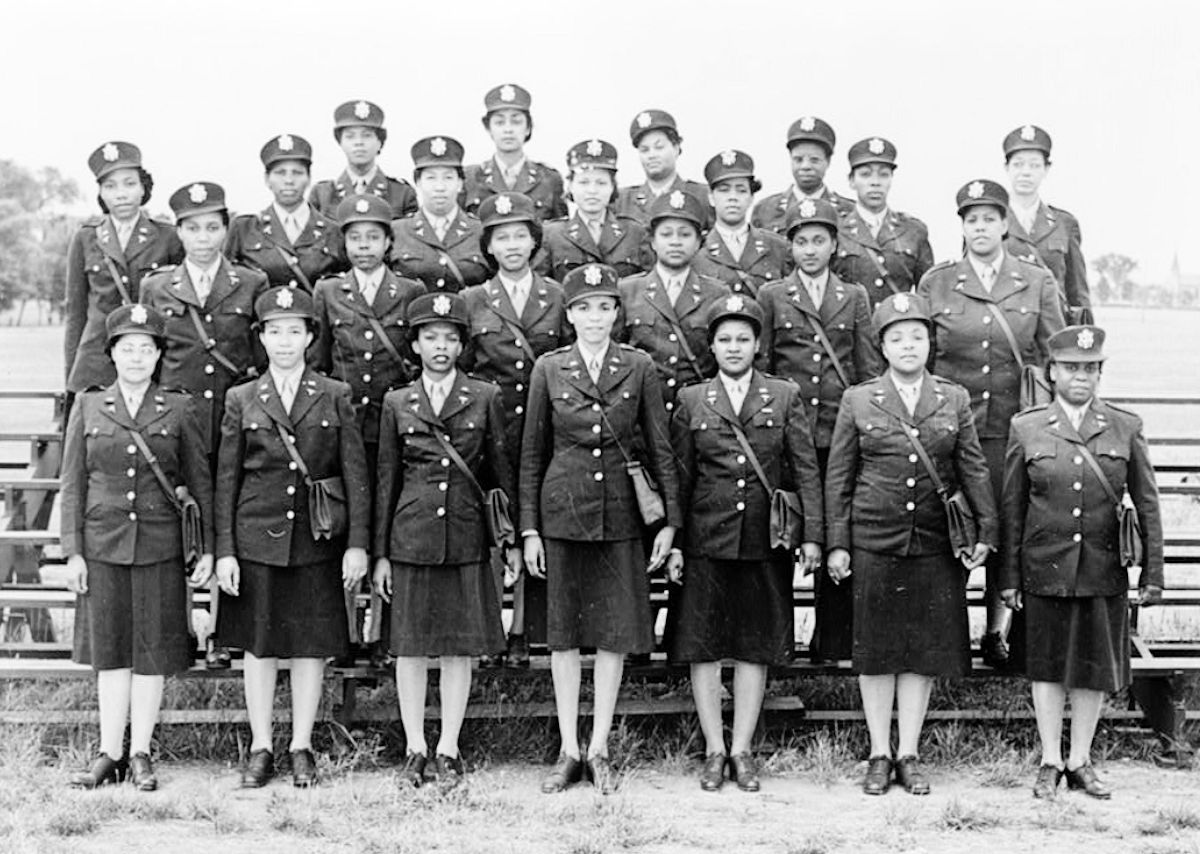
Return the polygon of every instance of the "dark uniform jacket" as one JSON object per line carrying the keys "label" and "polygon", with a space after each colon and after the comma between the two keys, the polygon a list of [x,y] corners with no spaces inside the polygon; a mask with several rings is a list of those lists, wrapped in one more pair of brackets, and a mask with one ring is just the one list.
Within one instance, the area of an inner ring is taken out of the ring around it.
{"label": "dark uniform jacket", "polygon": [[444,450],[435,433],[447,437],[484,490],[502,488],[515,507],[517,478],[505,446],[500,391],[494,384],[466,376],[460,371],[439,415],[435,415],[420,379],[386,395],[383,405],[375,512],[374,556],[410,564],[431,565],[454,565],[487,561],[490,547],[481,496]]}
{"label": "dark uniform jacket", "polygon": [[723,282],[732,292],[755,298],[763,285],[782,279],[791,271],[794,265],[788,242],[773,232],[751,226],[740,258],[735,259],[716,228],[711,230],[693,264],[699,273]]}
{"label": "dark uniform jacket", "polygon": [[[787,215],[799,202],[792,184],[786,190],[762,198],[753,208],[751,214],[751,226],[769,230],[781,235],[785,233]],[[853,207],[853,201],[840,195],[826,186],[818,197],[829,202],[840,211],[848,207]]]}
{"label": "dark uniform jacket", "polygon": [[822,485],[810,429],[798,388],[793,383],[754,372],[748,379],[748,390],[739,413],[734,413],[720,376],[682,390],[672,417],[671,437],[679,472],[681,505],[686,519],[681,545],[687,554],[722,560],[763,560],[770,556],[770,497],[737,439],[731,424],[739,424],[773,488],[798,492],[804,515],[803,542],[824,542]]}
{"label": "dark uniform jacket", "polygon": [[[377,168],[374,179],[365,191],[389,202],[394,220],[414,215],[418,208],[416,192],[407,181],[387,176],[382,170]],[[347,172],[343,171],[337,179],[317,181],[310,192],[310,203],[326,217],[333,219],[338,206],[347,196],[355,194],[356,182]]]}
{"label": "dark uniform jacket", "polygon": [[[309,363],[317,370],[349,384],[358,426],[366,443],[377,442],[382,400],[388,390],[404,385],[415,375],[419,365],[410,345],[409,332],[405,317],[408,304],[426,290],[420,282],[399,277],[387,269],[370,306],[364,299],[353,271],[319,281],[314,297],[314,310],[317,317],[318,333],[308,355]],[[399,361],[389,351],[370,322],[371,316],[376,319],[399,356]]]}
{"label": "dark uniform jacket", "polygon": [[71,239],[66,262],[64,356],[67,392],[79,392],[93,386],[107,386],[116,380],[115,368],[104,352],[106,343],[105,317],[122,304],[122,298],[113,280],[108,261],[112,261],[131,300],[138,301],[143,277],[160,269],[181,262],[185,253],[172,225],[140,215],[124,251],[110,217],[96,217],[86,220]]}
{"label": "dark uniform jacket", "polygon": [[[289,414],[268,371],[259,379],[231,388],[226,397],[215,489],[217,558],[229,556],[275,566],[288,566],[340,561],[346,548],[368,548],[371,507],[364,450],[346,384],[305,369]],[[313,540],[308,509],[308,489],[299,470],[284,446],[276,428],[277,421],[295,441],[294,445],[314,481],[336,477],[343,478],[349,526],[347,537]]]}
{"label": "dark uniform jacket", "polygon": [[[266,273],[270,287],[284,286],[298,287],[310,293],[319,279],[346,269],[341,231],[336,222],[312,208],[308,222],[295,244],[291,242],[272,205],[257,214],[246,214],[235,217],[230,225],[224,252],[231,261]],[[294,265],[304,275],[296,276]]]}
{"label": "dark uniform jacket", "polygon": [[484,282],[492,275],[480,246],[482,227],[479,220],[460,211],[455,219],[449,226],[443,240],[439,240],[435,231],[422,212],[393,222],[394,243],[390,265],[398,275],[421,280],[428,291],[444,291],[455,293],[466,287]]}
{"label": "dark uniform jacket", "polygon": [[769,373],[776,374],[799,384],[813,431],[816,448],[829,448],[834,424],[845,387],[826,350],[812,330],[816,324],[823,329],[851,386],[876,376],[884,367],[872,325],[868,299],[861,285],[845,283],[830,272],[821,306],[815,306],[808,291],[794,272],[782,281],[764,286],[757,299],[764,312],[764,325],[760,346],[759,364]]}
{"label": "dark uniform jacket", "polygon": [[601,263],[614,267],[620,277],[636,275],[652,267],[654,262],[645,227],[636,220],[617,216],[610,211],[605,214],[599,245],[595,243],[587,226],[578,213],[569,218],[545,223],[542,246],[532,265],[537,272],[561,282],[570,270],[589,263]]}
{"label": "dark uniform jacket", "polygon": [[1120,564],[1117,513],[1094,472],[1078,450],[1082,446],[1090,450],[1118,497],[1127,491],[1140,519],[1144,552],[1140,586],[1163,586],[1163,533],[1157,488],[1140,417],[1094,397],[1077,432],[1058,402],[1028,410],[1013,418],[1006,458],[1003,497],[1005,519],[1002,586],[1044,596],[1073,597],[1122,595],[1128,588],[1128,571]]}
{"label": "dark uniform jacket", "polygon": [[[635,220],[644,227],[649,228],[649,210],[654,200],[658,197],[652,191],[647,182],[639,185],[627,186],[619,189],[615,207],[617,215]],[[716,219],[714,210],[709,201],[709,188],[700,182],[684,179],[677,174],[674,181],[662,192],[667,195],[679,189],[692,196],[699,201],[706,213],[705,221],[701,231],[706,231],[712,226]]]}
{"label": "dark uniform jacket", "polygon": [[1048,338],[1065,326],[1054,279],[1044,267],[1019,260],[1006,253],[990,294],[985,290],[968,259],[940,264],[931,269],[918,285],[918,292],[928,299],[934,323],[934,345],[930,352],[932,369],[970,391],[976,425],[980,438],[1006,438],[1012,416],[1018,411],[1021,369],[1004,333],[987,306],[990,301],[1002,311],[1020,347],[1023,363],[1040,366],[1046,362]]}
{"label": "dark uniform jacket", "polygon": [[64,556],[76,555],[117,565],[138,565],[178,559],[183,573],[181,521],[146,459],[131,439],[131,430],[140,432],[172,486],[185,486],[200,507],[205,551],[213,551],[213,490],[208,460],[191,399],[186,394],[166,391],[151,383],[135,416],[129,415],[119,386],[114,382],[110,387],[80,394],[68,423],[62,468],[61,539]]}
{"label": "dark uniform jacket", "polygon": [[1005,250],[1027,262],[1039,263],[1049,269],[1054,276],[1066,305],[1072,308],[1090,308],[1091,304],[1086,265],[1081,246],[1081,232],[1077,219],[1067,211],[1040,203],[1031,233],[1027,232],[1015,216],[1009,216]]}
{"label": "dark uniform jacket", "polygon": [[490,158],[481,164],[468,166],[465,170],[465,184],[461,202],[464,210],[473,216],[477,214],[480,204],[491,195],[507,192],[521,193],[530,198],[534,205],[534,214],[540,222],[565,217],[568,211],[564,193],[563,179],[559,172],[548,165],[526,158],[513,186],[509,188],[494,158]]}
{"label": "dark uniform jacket", "polygon": [[[254,300],[268,288],[265,274],[232,264],[223,258],[204,305],[200,304],[185,264],[164,270],[146,279],[141,300],[164,315],[166,344],[162,355],[160,380],[164,385],[185,390],[195,399],[201,432],[211,457],[215,455],[226,391],[250,373],[259,357],[260,348],[252,328]],[[211,355],[209,343],[238,369],[237,375]],[[208,339],[200,338],[188,307],[195,308]]]}
{"label": "dark uniform jacket", "polygon": [[[712,303],[729,295],[729,289],[718,281],[698,274],[693,267],[688,273],[675,305],[671,305],[666,287],[655,270],[620,281],[621,297],[617,321],[613,331],[614,339],[632,345],[651,356],[663,387],[662,396],[667,409],[672,410],[677,392],[685,386],[716,375],[716,362],[708,346],[706,314]],[[671,323],[672,318],[679,327],[695,361],[690,360]]]}
{"label": "dark uniform jacket", "polygon": [[598,384],[593,383],[577,345],[563,348],[538,358],[532,378],[521,452],[519,484],[520,510],[519,531],[536,530],[545,538],[595,542],[642,538],[643,526],[622,449],[642,463],[658,486],[665,505],[667,525],[678,527],[683,523],[678,498],[678,481],[669,438],[668,418],[662,401],[659,381],[649,356],[629,346],[610,343]]}
{"label": "dark uniform jacket", "polygon": [[505,429],[505,445],[515,462],[519,451],[530,380],[536,358],[563,345],[571,339],[573,331],[566,320],[562,288],[558,283],[535,274],[521,317],[516,315],[506,290],[497,277],[484,284],[471,287],[462,293],[467,306],[470,325],[469,340],[460,359],[460,366],[480,378],[500,385]]}
{"label": "dark uniform jacket", "polygon": [[914,416],[910,416],[889,373],[848,389],[842,402],[833,435],[825,481],[826,542],[827,548],[858,549],[901,556],[927,555],[950,551],[946,511],[930,477],[906,434],[911,424],[950,493],[961,487],[974,513],[979,542],[994,546],[998,543],[997,511],[991,489],[988,470],[974,427],[968,394],[962,387],[927,372],[924,378]]}
{"label": "dark uniform jacket", "polygon": [[851,203],[842,208],[837,251],[830,267],[842,280],[863,285],[873,309],[881,301],[894,293],[914,291],[922,276],[934,265],[926,224],[915,217],[889,209],[877,236],[873,236],[869,226],[860,220],[855,205]]}

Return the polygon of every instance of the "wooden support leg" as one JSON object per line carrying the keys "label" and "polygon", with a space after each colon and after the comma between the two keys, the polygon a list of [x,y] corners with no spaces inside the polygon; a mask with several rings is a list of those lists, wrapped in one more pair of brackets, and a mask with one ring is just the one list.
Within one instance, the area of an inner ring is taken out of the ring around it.
{"label": "wooden support leg", "polygon": [[1193,757],[1193,751],[1186,739],[1184,728],[1187,716],[1178,675],[1134,676],[1131,692],[1144,714],[1146,721],[1158,736],[1163,746],[1162,763],[1181,768],[1189,768]]}

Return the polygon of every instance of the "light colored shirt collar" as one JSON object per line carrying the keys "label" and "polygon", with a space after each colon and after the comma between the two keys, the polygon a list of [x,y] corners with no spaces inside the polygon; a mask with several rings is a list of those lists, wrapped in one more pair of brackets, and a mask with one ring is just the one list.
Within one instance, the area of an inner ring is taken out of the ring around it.
{"label": "light colored shirt collar", "polygon": [[310,206],[306,203],[301,203],[293,212],[288,212],[276,203],[271,203],[275,214],[281,224],[286,224],[287,218],[292,217],[295,221],[298,228],[301,232],[306,228],[310,219],[311,213]]}
{"label": "light colored shirt collar", "polygon": [[1058,396],[1057,401],[1073,425],[1077,425],[1081,424],[1089,409],[1094,398],[1089,398],[1089,400],[1080,406],[1076,406],[1068,402],[1062,397]]}
{"label": "light colored shirt collar", "polygon": [[422,383],[427,396],[432,402],[434,389],[440,387],[443,393],[443,400],[448,399],[453,386],[457,378],[457,373],[456,369],[452,369],[442,380],[436,382],[430,379],[427,374],[422,373],[421,378]]}
{"label": "light colored shirt collar", "polygon": [[690,267],[681,272],[671,272],[661,265],[656,263],[655,270],[660,280],[665,286],[673,279],[678,279],[680,283],[681,287],[685,284],[690,274]]}
{"label": "light colored shirt collar", "polygon": [[810,277],[799,269],[796,270],[796,274],[805,288],[811,290],[814,285],[818,286],[823,289],[827,288],[829,281],[829,271],[827,267],[821,274],[816,277]]}
{"label": "light colored shirt collar", "polygon": [[381,264],[369,273],[365,273],[358,268],[352,268],[360,291],[365,287],[378,288],[381,284],[384,277],[385,269],[384,265]]}
{"label": "light colored shirt collar", "polygon": [[739,380],[731,377],[722,371],[718,371],[718,376],[727,394],[732,401],[736,392],[740,392],[743,396],[749,391],[749,384],[752,371],[747,371]]}
{"label": "light colored shirt collar", "polygon": [[370,170],[365,174],[360,176],[349,167],[346,170],[346,174],[350,181],[352,187],[356,187],[360,181],[365,182],[366,187],[373,184],[378,174],[379,170],[378,164],[374,164]]}
{"label": "light colored shirt collar", "polygon": [[291,387],[294,391],[298,391],[300,381],[305,369],[305,364],[302,362],[290,371],[284,372],[273,365],[269,365],[269,371],[277,391],[282,394],[287,384],[290,382]]}
{"label": "light colored shirt collar", "polygon": [[511,300],[518,288],[522,289],[526,296],[531,292],[533,276],[531,270],[527,270],[523,277],[515,279],[511,279],[502,271],[498,272],[498,278],[509,296]]}
{"label": "light colored shirt collar", "polygon": [[217,259],[208,268],[201,268],[189,259],[185,259],[185,267],[193,285],[197,285],[202,274],[207,274],[209,278],[209,286],[211,287],[215,282],[222,258],[218,255]]}
{"label": "light colored shirt collar", "polygon": [[519,160],[510,166],[506,166],[499,158],[494,155],[493,160],[496,168],[500,171],[502,175],[511,175],[516,176],[523,170],[527,161],[526,157],[523,153]]}
{"label": "light colored shirt collar", "polygon": [[576,344],[585,363],[585,366],[591,365],[594,361],[603,366],[610,345],[607,339],[600,348],[594,351],[589,348],[584,342],[577,340]]}
{"label": "light colored shirt collar", "polygon": [[972,254],[968,253],[967,257],[969,262],[981,283],[985,281],[985,270],[989,267],[994,270],[995,274],[992,279],[993,285],[999,280],[999,273],[1005,256],[1002,248],[997,257],[989,264],[982,261]]}
{"label": "light colored shirt collar", "polygon": [[748,221],[744,221],[740,227],[731,229],[718,221],[714,226],[719,235],[724,239],[727,244],[734,242],[739,242],[744,244],[748,239],[749,225]]}
{"label": "light colored shirt collar", "polygon": [[128,386],[118,378],[117,383],[120,391],[125,402],[128,413],[131,417],[135,417],[149,387],[149,383],[144,384],[139,388],[135,388]]}
{"label": "light colored shirt collar", "polygon": [[456,221],[459,215],[459,209],[456,204],[446,215],[440,217],[429,212],[422,208],[422,213],[432,226],[436,227],[440,223],[444,224],[447,229]]}
{"label": "light colored shirt collar", "polygon": [[887,207],[876,213],[870,211],[857,202],[856,204],[856,211],[860,219],[870,227],[874,231],[878,231],[886,218],[888,211]]}
{"label": "light colored shirt collar", "polygon": [[792,189],[793,195],[797,201],[801,201],[808,199],[815,201],[823,199],[827,191],[826,187],[823,183],[817,190],[810,194],[804,192],[797,185],[793,184]]}

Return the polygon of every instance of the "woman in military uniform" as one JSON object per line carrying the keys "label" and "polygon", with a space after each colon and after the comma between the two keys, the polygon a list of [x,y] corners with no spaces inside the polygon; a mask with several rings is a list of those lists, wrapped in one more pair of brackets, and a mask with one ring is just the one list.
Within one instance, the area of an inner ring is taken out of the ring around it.
{"label": "woman in military uniform", "polygon": [[926,271],[934,264],[926,225],[915,217],[889,208],[888,199],[896,164],[896,147],[889,141],[878,136],[856,142],[849,150],[849,182],[857,197],[855,204],[843,206],[838,239],[838,250],[831,264],[833,271],[843,280],[861,284],[867,292],[872,308],[890,294],[913,291]]}
{"label": "woman in military uniform", "polygon": [[417,209],[417,197],[412,186],[403,180],[386,175],[379,166],[377,160],[387,138],[383,111],[377,104],[364,100],[344,102],[335,109],[333,135],[347,157],[347,167],[337,179],[319,181],[312,188],[309,201],[326,217],[333,217],[338,206],[348,195],[361,194],[374,195],[387,203],[395,220],[412,215]]}
{"label": "woman in military uniform", "polygon": [[[115,366],[116,380],[106,388],[81,394],[67,428],[62,469],[61,537],[70,587],[77,595],[74,661],[92,665],[97,672],[100,726],[100,754],[89,770],[72,778],[73,786],[88,788],[121,781],[128,774],[139,791],[153,791],[158,785],[149,754],[161,703],[165,676],[186,669],[191,661],[185,586],[205,584],[212,571],[212,481],[192,402],[185,394],[165,391],[153,380],[162,351],[163,318],[147,306],[136,303],[116,308],[106,319],[107,352]],[[201,540],[190,579],[186,573],[179,503],[187,495],[198,504]],[[130,760],[123,758],[126,717],[131,721]]]}
{"label": "woman in military uniform", "polygon": [[1025,261],[1042,264],[1052,272],[1058,284],[1066,318],[1078,323],[1091,323],[1091,304],[1086,265],[1081,246],[1081,231],[1077,219],[1068,211],[1045,204],[1040,197],[1040,188],[1050,168],[1051,136],[1039,126],[1026,125],[1009,133],[1003,143],[1006,167],[1012,192],[1010,203],[1011,216],[1005,241],[1006,250]]}
{"label": "woman in military uniform", "polygon": [[142,209],[150,198],[154,180],[142,166],[141,151],[131,143],[116,141],[99,146],[87,159],[98,185],[98,201],[103,215],[85,220],[69,244],[66,266],[64,353],[68,407],[74,395],[93,386],[110,386],[116,376],[110,360],[103,355],[106,347],[105,317],[119,306],[139,299],[143,276],[181,261],[184,251],[173,228],[150,217]]}
{"label": "woman in military uniform", "polygon": [[620,284],[621,297],[614,339],[638,348],[651,356],[663,386],[662,394],[667,411],[672,410],[678,392],[685,386],[715,376],[716,364],[707,341],[706,313],[712,304],[729,295],[729,289],[722,283],[699,273],[692,264],[699,251],[705,213],[702,204],[689,194],[677,190],[655,199],[649,210],[651,245],[657,258],[654,268],[644,274],[623,279]]}
{"label": "woman in military uniform", "polygon": [[223,640],[244,650],[244,687],[252,739],[248,763],[241,776],[243,788],[263,787],[274,776],[273,709],[279,658],[291,658],[292,732],[290,751],[294,786],[307,787],[318,782],[310,738],[321,698],[325,659],[346,654],[348,631],[342,591],[355,588],[367,571],[370,505],[365,455],[347,385],[306,368],[304,357],[316,327],[311,297],[300,289],[274,288],[261,295],[255,305],[260,341],[268,356],[268,368],[261,377],[228,390],[215,489],[217,574],[224,600],[217,625]]}
{"label": "woman in military uniform", "polygon": [[786,146],[789,153],[793,184],[781,192],[765,196],[755,206],[751,215],[751,225],[786,235],[790,215],[795,207],[805,200],[828,202],[840,211],[852,203],[828,187],[824,181],[836,144],[836,136],[832,127],[819,117],[805,116],[793,122],[788,129]]}
{"label": "woman in military uniform", "polygon": [[[176,267],[162,269],[144,280],[143,300],[163,316],[165,321],[161,376],[164,386],[182,389],[192,395],[211,468],[215,475],[218,443],[226,390],[258,372],[257,355],[252,329],[254,300],[269,287],[265,274],[230,262],[221,252],[228,233],[229,217],[222,187],[211,182],[197,182],[178,189],[168,200],[176,218],[176,229],[185,251],[184,261]],[[212,670],[230,667],[230,655],[213,633],[219,614],[219,600],[214,579],[205,664]]]}
{"label": "woman in military uniform", "polygon": [[[931,326],[929,305],[922,298],[901,293],[884,299],[873,316],[889,369],[881,376],[846,390],[834,430],[825,482],[826,540],[829,578],[853,589],[853,658],[871,742],[870,762],[863,788],[870,796],[884,793],[894,770],[896,781],[912,794],[928,794],[930,785],[918,762],[920,735],[934,677],[963,676],[970,670],[970,653],[965,589],[968,571],[982,564],[998,536],[996,514],[985,462],[974,427],[968,393],[961,386],[926,372]],[[961,488],[973,513],[978,531],[973,547],[968,542],[957,555],[949,535],[946,510],[923,454],[949,493]],[[898,759],[893,763],[890,737],[893,703],[898,713]]]}
{"label": "woman in military uniform", "polygon": [[763,284],[783,278],[794,267],[787,241],[773,232],[749,225],[748,215],[755,195],[762,187],[754,173],[754,161],[745,151],[727,150],[710,159],[704,170],[709,189],[709,203],[715,208],[715,225],[708,233],[701,251],[696,260],[696,267],[704,274],[725,283],[734,294],[744,294],[753,300]]}
{"label": "woman in military uniform", "polygon": [[[396,682],[407,753],[400,780],[420,787],[428,770],[444,786],[457,784],[464,772],[458,742],[470,692],[472,657],[497,653],[504,648],[499,591],[492,575],[485,489],[499,488],[515,503],[516,478],[505,447],[505,425],[499,386],[461,374],[454,365],[464,346],[469,323],[466,303],[459,295],[429,294],[416,298],[409,307],[408,321],[422,366],[421,379],[387,394],[382,418],[374,542],[374,585],[388,599],[393,599],[391,649],[396,658]],[[428,657],[439,657],[442,727],[430,770],[424,731]],[[506,553],[511,576],[520,571],[520,553],[510,540]]]}
{"label": "woman in military uniform", "polygon": [[[569,272],[563,287],[568,319],[575,331],[577,344],[540,356],[533,371],[521,450],[519,529],[523,537],[525,567],[548,582],[550,650],[561,742],[559,760],[542,782],[543,792],[558,792],[583,778],[583,758],[596,788],[604,794],[615,790],[616,782],[608,757],[608,744],[626,653],[649,653],[654,643],[646,573],[664,565],[681,519],[677,496],[677,480],[659,382],[649,356],[610,340],[620,294],[614,269],[600,265],[588,265]],[[627,463],[637,459],[659,485],[666,524],[655,534],[648,567],[643,546],[643,524]],[[594,720],[587,756],[581,758],[577,732],[582,647],[596,648]]]}
{"label": "woman in military uniform", "polygon": [[[1163,533],[1156,482],[1140,418],[1097,397],[1104,359],[1104,330],[1087,325],[1064,328],[1049,339],[1048,378],[1054,388],[1054,401],[1014,416],[1007,450],[1004,483],[1003,598],[1010,607],[1023,610],[1022,619],[1014,622],[1014,648],[1023,647],[1025,671],[1029,679],[1043,755],[1033,792],[1037,798],[1053,798],[1064,772],[1069,787],[1104,800],[1112,795],[1091,766],[1091,746],[1105,696],[1130,686],[1130,629],[1127,590],[1129,582],[1119,534],[1117,502],[1127,493],[1140,521],[1141,546],[1141,567],[1139,605],[1159,604],[1163,586]],[[1071,707],[1070,752],[1064,765],[1061,747],[1065,701],[1069,695]]]}
{"label": "woman in military uniform", "polygon": [[[820,563],[824,524],[821,481],[803,402],[794,383],[762,375],[753,369],[763,318],[761,307],[747,296],[733,295],[712,304],[707,314],[708,333],[719,370],[716,378],[681,390],[670,427],[679,472],[681,505],[685,519],[682,549],[673,549],[668,564],[668,576],[683,585],[670,591],[669,659],[690,664],[693,695],[706,744],[706,757],[699,784],[707,792],[721,788],[726,766],[740,790],[759,790],[758,768],[750,750],[765,690],[768,666],[788,663],[794,649],[793,560],[789,551],[771,548],[770,525],[771,493],[756,474],[759,467],[774,489],[797,492],[803,513],[803,569],[812,572]],[[721,660],[734,659],[734,715],[731,749],[726,751],[721,712]],[[739,434],[754,451],[754,460],[748,459]]]}
{"label": "woman in military uniform", "polygon": [[467,287],[486,281],[490,276],[490,270],[479,246],[480,222],[463,211],[457,203],[464,185],[463,148],[459,142],[449,137],[438,136],[421,139],[411,149],[414,166],[414,178],[420,202],[418,211],[410,217],[393,222],[394,242],[391,265],[399,275],[421,280],[428,291],[458,292]]}
{"label": "woman in military uniform", "polygon": [[[532,271],[529,264],[541,244],[542,232],[532,200],[522,194],[505,191],[486,197],[478,209],[482,220],[481,249],[496,271],[491,281],[462,291],[469,318],[469,337],[460,360],[463,369],[500,386],[504,417],[505,443],[511,457],[518,460],[530,380],[536,358],[565,344],[572,333],[566,318],[561,285]],[[528,665],[528,642],[545,643],[546,628],[545,582],[522,575],[516,583],[507,653],[508,663],[522,667]]]}
{"label": "woman in military uniform", "polygon": [[[833,429],[845,389],[877,375],[882,367],[876,339],[873,334],[868,297],[861,285],[844,282],[828,269],[837,245],[838,213],[830,202],[805,199],[789,211],[785,232],[797,268],[783,280],[764,285],[757,298],[765,313],[759,366],[765,371],[799,383],[812,430],[820,471],[823,477],[829,457]],[[814,661],[848,660],[852,651],[852,600],[849,588],[831,584],[827,576],[818,572],[814,577],[815,624],[809,650]]]}
{"label": "woman in military uniform", "polygon": [[[1003,238],[1009,223],[1008,194],[998,183],[982,179],[966,183],[956,195],[966,246],[965,256],[957,262],[946,262],[933,267],[918,284],[918,292],[928,300],[934,323],[934,347],[931,370],[965,387],[970,394],[976,429],[990,471],[994,502],[1000,505],[1005,451],[1011,418],[1019,411],[1023,368],[1027,365],[1039,368],[1046,363],[1048,338],[1064,326],[1057,286],[1052,275],[1040,265],[1024,261],[1003,249]],[[1005,639],[1009,615],[999,597],[999,555],[992,555],[987,566],[987,627],[981,645],[983,661],[1000,669],[1009,664]]]}
{"label": "woman in military uniform", "polygon": [[257,214],[245,214],[235,217],[230,226],[224,250],[230,261],[264,272],[271,287],[284,286],[299,287],[310,293],[319,279],[345,268],[338,224],[306,201],[304,194],[309,184],[312,158],[311,144],[299,135],[283,134],[268,141],[259,154],[265,171],[265,182],[273,197],[272,204]]}
{"label": "woman in military uniform", "polygon": [[481,122],[496,146],[495,154],[482,164],[466,167],[463,209],[469,214],[480,216],[480,206],[490,196],[504,192],[519,193],[529,198],[538,222],[566,217],[568,212],[561,174],[547,164],[531,160],[526,156],[525,147],[533,132],[530,92],[519,85],[506,83],[489,90],[484,99],[485,113]]}
{"label": "woman in military uniform", "polygon": [[645,183],[621,188],[616,204],[616,211],[619,216],[636,221],[649,228],[653,203],[659,198],[677,191],[686,193],[697,201],[704,215],[700,227],[702,232],[706,232],[714,220],[714,215],[708,201],[707,188],[700,183],[682,178],[677,171],[677,161],[681,153],[682,139],[673,116],[664,110],[648,109],[638,113],[631,123],[629,133],[631,142],[638,154],[646,179]]}
{"label": "woman in military uniform", "polygon": [[542,249],[535,262],[538,272],[561,282],[569,271],[584,264],[597,263],[613,266],[620,277],[635,275],[647,269],[653,263],[646,244],[646,228],[636,220],[619,216],[611,207],[616,198],[617,150],[609,143],[595,138],[575,144],[567,151],[568,173],[567,193],[577,209],[571,217],[546,223]]}
{"label": "woman in military uniform", "polygon": [[[357,421],[364,443],[373,495],[382,399],[388,390],[406,384],[418,370],[408,344],[407,309],[412,300],[426,291],[422,282],[397,276],[385,264],[392,245],[391,212],[386,202],[376,196],[355,194],[344,199],[334,213],[351,270],[318,282],[313,300],[318,333],[307,358],[316,370],[348,384]],[[387,665],[384,602],[373,599],[370,638],[372,663],[377,666]],[[351,644],[362,643],[357,589],[345,593]],[[352,658],[339,663],[353,664]]]}

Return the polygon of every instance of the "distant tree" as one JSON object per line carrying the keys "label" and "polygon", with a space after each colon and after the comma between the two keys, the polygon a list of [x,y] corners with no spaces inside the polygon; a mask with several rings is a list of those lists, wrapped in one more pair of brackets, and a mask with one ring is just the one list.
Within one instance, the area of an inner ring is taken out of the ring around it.
{"label": "distant tree", "polygon": [[32,171],[10,160],[0,160],[0,310],[16,306],[18,321],[31,299],[40,308],[48,305],[53,313],[62,307],[65,261],[69,241],[78,221],[63,210],[79,198],[79,189],[74,181],[63,177],[57,169],[48,167]]}
{"label": "distant tree", "polygon": [[1128,256],[1118,253],[1108,253],[1093,260],[1093,264],[1112,297],[1127,300],[1131,298],[1134,285],[1130,277],[1133,270],[1137,268],[1138,262]]}

